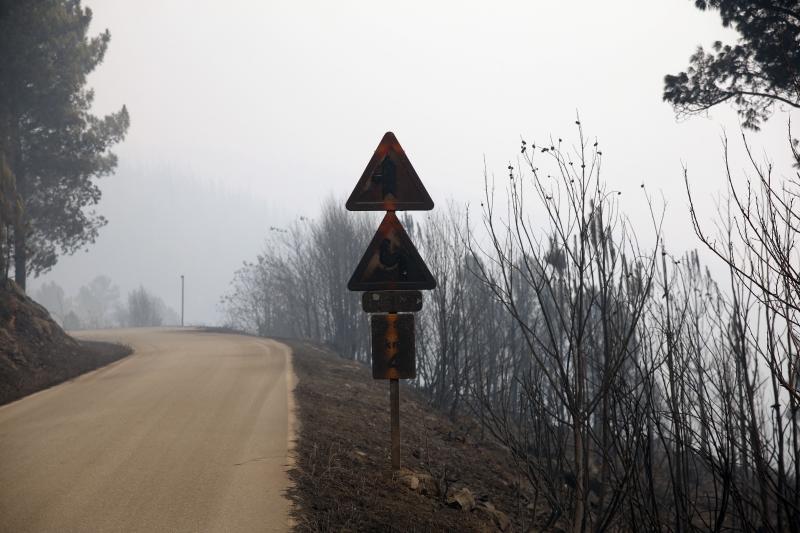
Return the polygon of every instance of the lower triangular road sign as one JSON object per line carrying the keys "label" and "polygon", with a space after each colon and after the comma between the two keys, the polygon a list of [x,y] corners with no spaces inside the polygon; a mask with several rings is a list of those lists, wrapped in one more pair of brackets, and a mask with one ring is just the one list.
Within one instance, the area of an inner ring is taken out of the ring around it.
{"label": "lower triangular road sign", "polygon": [[422,290],[434,289],[436,285],[435,280],[394,213],[390,211],[386,214],[370,244],[348,283],[348,289],[354,291],[391,290],[413,289]]}

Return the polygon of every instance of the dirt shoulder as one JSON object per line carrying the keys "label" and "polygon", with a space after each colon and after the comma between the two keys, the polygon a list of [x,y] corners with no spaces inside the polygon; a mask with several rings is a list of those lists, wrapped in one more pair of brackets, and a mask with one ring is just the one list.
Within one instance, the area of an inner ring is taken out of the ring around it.
{"label": "dirt shoulder", "polygon": [[423,398],[401,383],[401,430],[403,471],[394,475],[390,469],[389,383],[372,379],[368,368],[339,358],[333,353],[307,343],[281,339],[293,349],[294,366],[298,381],[295,393],[299,426],[297,430],[296,461],[289,473],[294,485],[288,493],[295,506],[294,515],[297,531],[518,531],[527,528],[516,517],[530,515],[528,503],[517,489],[516,477],[507,452],[482,437],[476,426],[465,421],[455,423],[429,406]]}

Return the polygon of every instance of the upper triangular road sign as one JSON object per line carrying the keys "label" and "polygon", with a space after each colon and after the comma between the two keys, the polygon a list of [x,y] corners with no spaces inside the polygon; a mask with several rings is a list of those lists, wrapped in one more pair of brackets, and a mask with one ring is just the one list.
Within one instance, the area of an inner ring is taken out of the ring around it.
{"label": "upper triangular road sign", "polygon": [[392,132],[386,132],[356,186],[346,203],[346,209],[353,211],[388,210],[431,210],[434,205],[432,200],[395,136]]}
{"label": "upper triangular road sign", "polygon": [[348,290],[355,291],[420,289],[427,290],[435,288],[436,282],[393,211],[386,214],[370,244],[348,283]]}

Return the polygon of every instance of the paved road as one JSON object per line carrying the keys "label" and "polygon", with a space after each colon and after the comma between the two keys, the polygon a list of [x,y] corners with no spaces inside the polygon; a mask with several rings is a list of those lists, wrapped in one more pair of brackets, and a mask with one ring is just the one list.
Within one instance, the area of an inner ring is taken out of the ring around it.
{"label": "paved road", "polygon": [[107,367],[0,408],[0,531],[18,532],[37,531],[69,532],[74,531],[209,532],[286,531],[289,505],[283,493],[289,483],[286,474],[288,444],[292,438],[290,349],[278,342],[242,336],[169,329],[136,329],[87,332],[80,337],[123,341],[136,349],[133,355]]}

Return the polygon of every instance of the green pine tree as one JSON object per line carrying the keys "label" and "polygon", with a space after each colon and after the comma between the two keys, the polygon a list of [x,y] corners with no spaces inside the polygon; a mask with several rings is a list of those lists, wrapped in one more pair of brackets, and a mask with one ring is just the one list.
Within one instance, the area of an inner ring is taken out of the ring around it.
{"label": "green pine tree", "polygon": [[27,275],[43,273],[54,265],[60,254],[70,254],[94,240],[106,220],[91,209],[100,201],[101,192],[94,180],[110,173],[116,168],[117,158],[109,149],[124,138],[129,125],[127,108],[103,117],[91,114],[94,92],[86,86],[87,77],[102,61],[110,40],[108,30],[94,37],[86,36],[93,15],[90,9],[82,7],[80,0],[0,0],[0,150],[5,153],[7,163],[16,180],[16,187],[22,206],[21,214],[13,228],[14,269],[16,282],[24,288]]}
{"label": "green pine tree", "polygon": [[665,77],[664,100],[671,103],[679,116],[699,114],[720,103],[731,102],[740,116],[744,127],[757,130],[762,122],[770,117],[776,104],[800,109],[800,2],[796,0],[694,0],[696,7],[702,10],[714,9],[719,11],[724,26],[734,28],[740,35],[738,45],[728,45],[718,41],[713,44],[713,52],[708,52],[701,47],[691,57],[687,71]]}

